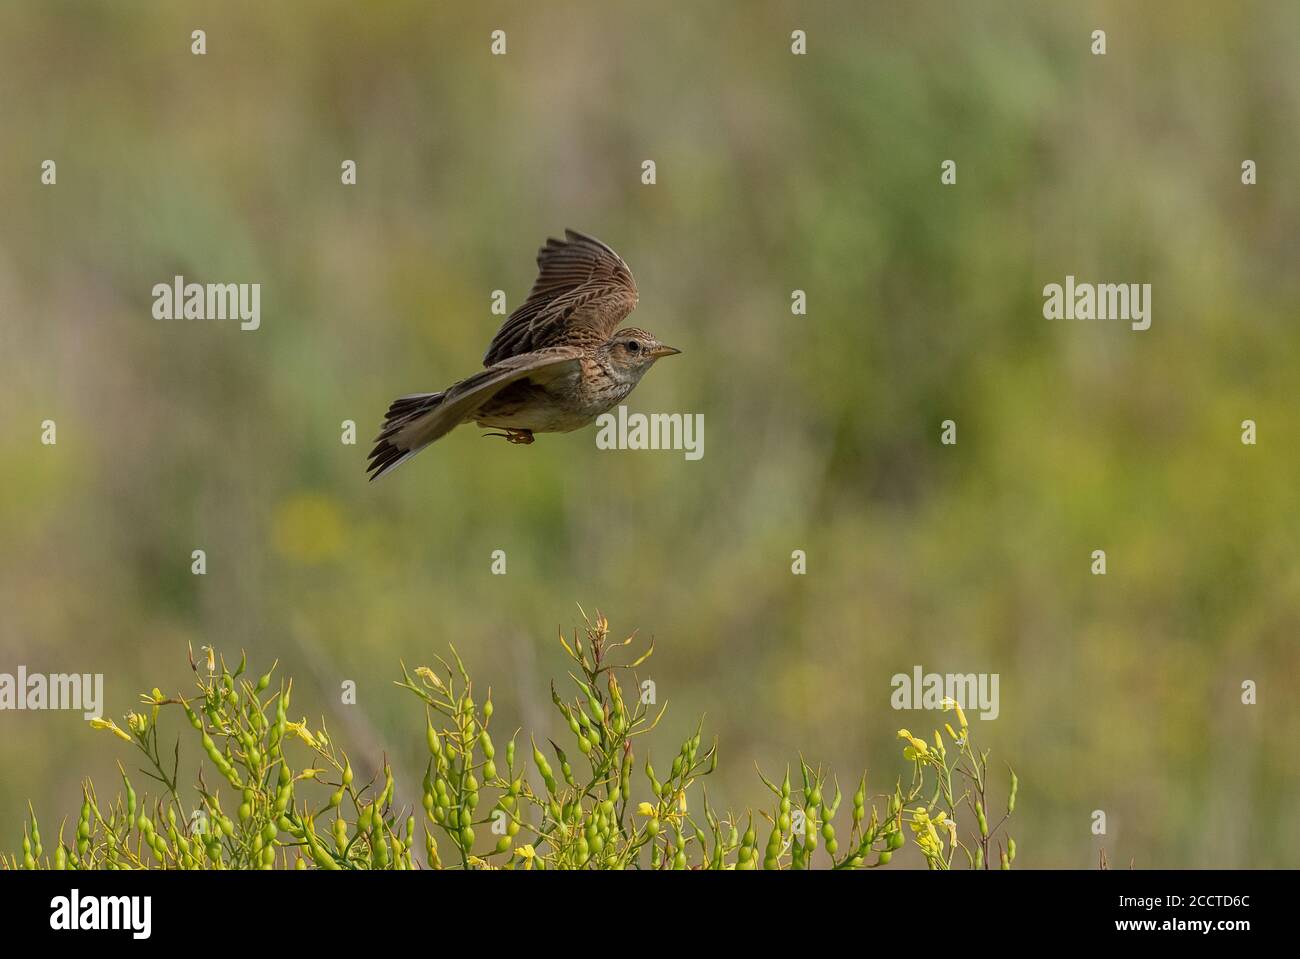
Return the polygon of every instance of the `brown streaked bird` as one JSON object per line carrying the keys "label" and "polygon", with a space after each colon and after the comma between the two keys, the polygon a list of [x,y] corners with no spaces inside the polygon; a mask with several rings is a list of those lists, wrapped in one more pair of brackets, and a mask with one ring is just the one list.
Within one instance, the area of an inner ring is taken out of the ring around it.
{"label": "brown streaked bird", "polygon": [[566,229],[564,240],[549,239],[537,256],[539,272],[527,300],[506,319],[488,347],[483,369],[439,392],[407,395],[392,401],[367,467],[371,480],[383,475],[456,427],[469,422],[503,431],[484,435],[502,436],[512,443],[531,444],[539,432],[567,432],[582,428],[626,398],[649,368],[662,357],[678,353],[641,328],[617,328],[638,304],[638,293],[631,272],[620,256],[600,240]]}

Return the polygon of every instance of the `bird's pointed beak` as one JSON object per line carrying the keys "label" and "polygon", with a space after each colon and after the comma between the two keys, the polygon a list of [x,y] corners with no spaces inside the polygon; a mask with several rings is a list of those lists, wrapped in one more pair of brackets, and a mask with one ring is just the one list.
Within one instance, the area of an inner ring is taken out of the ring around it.
{"label": "bird's pointed beak", "polygon": [[675,348],[660,344],[649,351],[652,357],[659,358],[678,354],[682,352]]}

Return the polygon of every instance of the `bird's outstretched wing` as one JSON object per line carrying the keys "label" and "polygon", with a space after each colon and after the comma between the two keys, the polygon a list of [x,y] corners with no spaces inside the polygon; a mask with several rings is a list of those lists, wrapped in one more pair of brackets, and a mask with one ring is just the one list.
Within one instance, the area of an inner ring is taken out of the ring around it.
{"label": "bird's outstretched wing", "polygon": [[370,455],[368,469],[372,480],[392,469],[453,429],[498,392],[513,383],[526,379],[543,385],[559,377],[577,372],[581,350],[571,346],[560,346],[510,357],[455,384],[442,393],[412,395],[394,401]]}
{"label": "bird's outstretched wing", "polygon": [[638,293],[631,271],[621,257],[600,240],[566,229],[564,241],[552,238],[538,252],[539,273],[526,301],[508,317],[493,339],[484,358],[484,365],[490,367],[508,357],[562,344],[595,345],[608,339],[638,302]]}

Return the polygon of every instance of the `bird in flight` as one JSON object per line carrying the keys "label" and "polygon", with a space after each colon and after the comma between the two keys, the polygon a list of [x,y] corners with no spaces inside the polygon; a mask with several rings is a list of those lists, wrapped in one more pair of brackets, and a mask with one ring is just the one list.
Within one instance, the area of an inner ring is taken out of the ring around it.
{"label": "bird in flight", "polygon": [[502,432],[484,434],[503,437],[513,444],[532,444],[536,432],[569,432],[585,426],[626,398],[649,368],[662,357],[680,353],[641,328],[617,328],[638,304],[638,293],[631,272],[620,256],[600,240],[566,229],[564,240],[550,238],[537,254],[539,272],[527,300],[507,318],[490,343],[482,369],[439,392],[406,395],[392,401],[366,468],[372,481],[467,421]]}

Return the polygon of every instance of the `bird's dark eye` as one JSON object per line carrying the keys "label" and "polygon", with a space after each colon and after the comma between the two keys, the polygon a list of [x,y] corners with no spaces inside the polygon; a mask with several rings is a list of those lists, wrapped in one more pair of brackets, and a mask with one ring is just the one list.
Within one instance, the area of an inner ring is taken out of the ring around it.
{"label": "bird's dark eye", "polygon": [[628,341],[627,346],[628,351],[632,353],[637,353],[640,349],[640,345],[638,341],[632,340],[633,341]]}

